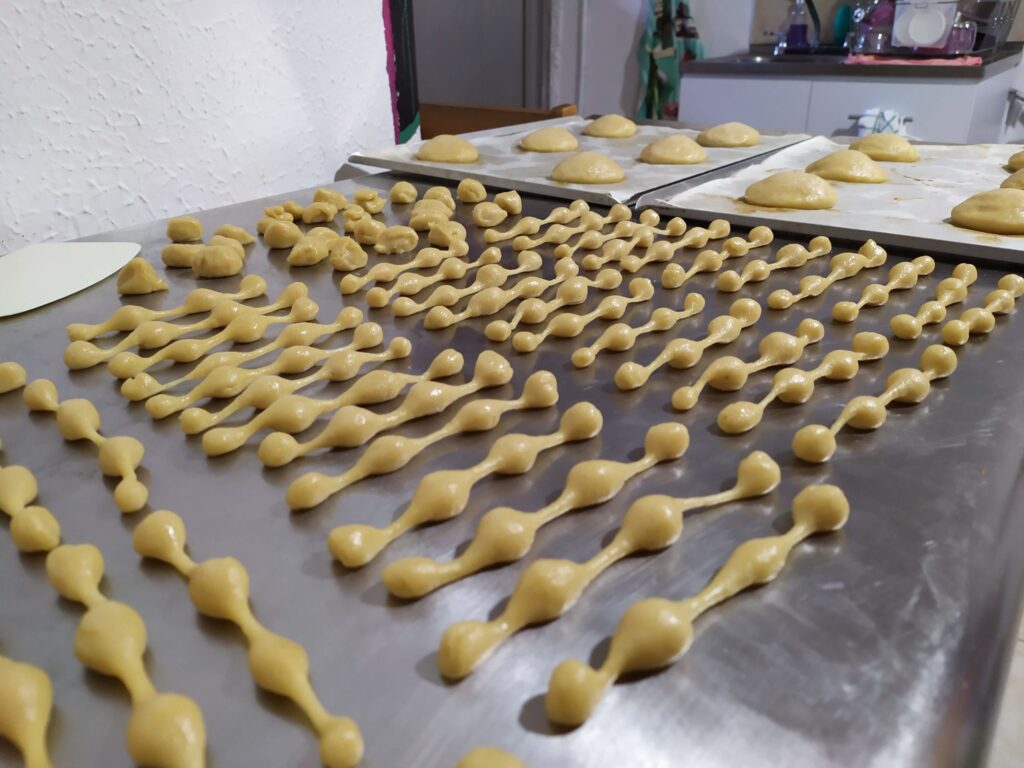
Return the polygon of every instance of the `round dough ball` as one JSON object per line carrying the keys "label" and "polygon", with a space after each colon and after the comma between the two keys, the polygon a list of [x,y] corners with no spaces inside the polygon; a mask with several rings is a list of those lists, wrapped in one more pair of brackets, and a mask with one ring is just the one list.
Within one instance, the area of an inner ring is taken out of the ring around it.
{"label": "round dough ball", "polygon": [[696,142],[705,147],[720,147],[731,148],[756,146],[760,141],[760,135],[758,131],[750,126],[739,122],[727,122],[702,131],[697,137]]}
{"label": "round dough ball", "polygon": [[673,165],[686,164],[694,164],[704,162],[707,156],[705,150],[692,139],[684,134],[673,134],[655,140],[646,145],[641,152],[640,159],[644,163]]}
{"label": "round dough ball", "polygon": [[857,150],[867,155],[872,159],[878,161],[901,162],[916,162],[919,157],[917,150],[902,136],[889,133],[875,133],[864,137],[851,144],[851,149]]}
{"label": "round dough ball", "polygon": [[749,186],[744,195],[746,202],[753,205],[776,208],[787,208],[811,210],[832,208],[837,200],[836,192],[828,182],[818,176],[800,171],[781,171]]}
{"label": "round dough ball", "polygon": [[988,233],[1007,235],[1024,235],[1024,190],[1013,188],[1000,188],[973,195],[952,209],[951,221],[956,226]]}
{"label": "round dough ball", "polygon": [[1020,170],[1016,171],[1002,182],[1000,186],[1004,188],[1024,189],[1024,167]]}
{"label": "round dough ball", "polygon": [[1024,148],[1014,153],[1007,161],[1007,166],[1013,171],[1024,169]]}
{"label": "round dough ball", "polygon": [[551,178],[555,181],[565,183],[590,184],[609,184],[623,181],[625,177],[624,171],[614,160],[598,152],[587,151],[577,153],[559,162],[552,171]]}
{"label": "round dough ball", "polygon": [[477,150],[469,141],[458,136],[447,134],[441,134],[426,141],[418,150],[416,154],[417,159],[430,162],[457,163],[472,163],[477,161],[479,157]]}
{"label": "round dough ball", "polygon": [[524,150],[535,152],[562,152],[575,151],[578,147],[578,142],[575,136],[569,131],[560,127],[549,127],[536,130],[523,137],[519,142],[519,147]]}
{"label": "round dough ball", "polygon": [[887,179],[887,174],[884,168],[876,163],[873,159],[861,151],[849,149],[844,149],[832,153],[808,165],[805,170],[824,179],[855,183],[884,183]]}
{"label": "round dough ball", "polygon": [[608,114],[596,119],[587,125],[583,132],[585,135],[603,138],[629,138],[637,132],[637,126],[633,121],[618,114]]}

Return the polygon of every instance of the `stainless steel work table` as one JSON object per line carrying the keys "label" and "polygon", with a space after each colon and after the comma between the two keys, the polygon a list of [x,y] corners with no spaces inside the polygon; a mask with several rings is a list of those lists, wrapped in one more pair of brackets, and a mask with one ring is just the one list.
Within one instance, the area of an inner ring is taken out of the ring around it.
{"label": "stainless steel work table", "polygon": [[[211,461],[173,419],[153,423],[140,404],[128,404],[103,366],[69,375],[61,360],[70,321],[100,321],[119,305],[112,278],[61,303],[0,323],[0,359],[20,360],[34,377],[52,377],[64,397],[87,396],[98,405],[106,434],[128,433],[143,439],[151,506],[176,510],[186,521],[194,559],[230,554],[242,559],[251,574],[253,610],[268,627],[301,642],[309,651],[313,683],[329,711],[354,717],[366,738],[365,767],[451,766],[471,747],[490,744],[512,750],[533,768],[553,766],[978,765],[986,751],[1014,638],[1024,574],[1024,392],[1020,310],[958,351],[959,369],[917,407],[891,407],[887,423],[876,432],[843,431],[835,460],[820,467],[796,462],[788,443],[800,424],[831,421],[848,397],[882,391],[888,372],[916,362],[940,326],[930,326],[916,343],[893,340],[891,354],[848,383],[821,382],[807,406],[771,406],[761,427],[741,437],[724,437],[714,424],[719,407],[737,398],[757,399],[768,389],[772,372],[757,374],[739,394],[707,390],[695,411],[677,415],[668,405],[672,391],[702,370],[663,370],[638,392],[619,393],[611,376],[625,360],[647,361],[674,335],[702,336],[707,323],[740,295],[758,298],[828,267],[825,257],[729,296],[714,291],[714,275],[699,275],[687,286],[708,298],[704,312],[668,333],[644,336],[629,354],[602,354],[592,368],[577,372],[568,361],[570,351],[600,334],[602,322],[575,340],[551,340],[529,356],[483,340],[481,319],[441,333],[422,331],[419,317],[395,320],[387,310],[367,313],[393,334],[411,337],[414,355],[393,367],[417,371],[448,343],[466,353],[468,370],[480,349],[505,352],[517,371],[513,384],[483,396],[513,396],[529,373],[547,367],[559,376],[559,408],[511,415],[493,432],[446,440],[397,473],[365,481],[313,511],[291,515],[282,500],[288,480],[314,468],[341,471],[359,451],[333,452],[277,470],[262,469],[254,445]],[[638,478],[610,503],[571,515],[541,530],[532,556],[583,558],[595,552],[635,498],[648,493],[703,494],[731,485],[739,459],[755,448],[766,449],[783,465],[783,485],[768,497],[689,515],[681,541],[660,555],[630,558],[603,575],[572,612],[549,626],[523,631],[460,685],[445,685],[436,672],[435,651],[443,629],[454,620],[484,617],[509,594],[526,562],[488,571],[411,604],[392,604],[378,579],[384,564],[411,553],[447,557],[469,538],[482,512],[498,503],[533,510],[560,491],[568,468],[587,457],[635,458],[648,426],[674,418],[689,426],[692,444],[685,457]],[[197,617],[181,576],[162,564],[141,563],[131,548],[131,529],[141,517],[120,515],[88,445],[63,443],[50,414],[29,415],[16,392],[0,398],[3,464],[24,464],[38,474],[41,502],[61,519],[65,542],[95,542],[107,558],[106,594],[137,607],[149,629],[148,668],[158,688],[192,695],[205,713],[210,767],[319,766],[316,741],[295,706],[256,689],[248,673],[244,641],[232,624]],[[699,620],[691,651],[669,670],[613,687],[589,723],[570,733],[556,733],[545,721],[542,698],[550,672],[563,658],[600,656],[624,608],[642,596],[683,597],[699,589],[739,541],[787,528],[790,500],[799,487],[816,482],[838,483],[851,499],[852,515],[844,531],[800,545],[776,583],[742,595]],[[42,666],[53,678],[55,709],[49,741],[56,766],[129,766],[123,743],[129,700],[118,682],[87,671],[73,658],[73,638],[81,608],[59,599],[46,582],[42,556],[21,556],[4,535],[0,539],[0,653]],[[545,453],[527,476],[483,480],[461,518],[407,535],[364,570],[350,572],[333,563],[325,549],[326,531],[342,522],[387,522],[403,507],[420,477],[436,468],[469,466],[503,433],[551,431],[566,407],[585,398],[602,408],[606,421],[601,438]],[[793,331],[802,317],[825,321],[827,334],[798,365],[807,369],[861,330],[887,331],[888,318],[928,299],[951,264],[847,326],[828,323],[832,304],[883,278],[890,264],[914,252],[893,252],[887,266],[839,283],[824,296],[782,312],[769,311],[734,344],[707,353],[752,356],[762,335],[774,329]],[[326,321],[343,306],[329,264],[294,270],[260,242],[250,247],[246,272],[266,275],[272,297],[290,280],[306,281]],[[197,214],[209,233],[226,221],[253,229],[265,200]],[[98,237],[138,241],[153,262],[165,241],[163,222]],[[138,301],[152,307],[173,307],[196,282],[185,272],[167,271],[171,290]],[[1002,272],[983,267],[965,305],[978,305]],[[387,188],[395,178],[381,175],[334,184],[347,194],[360,184]],[[413,423],[402,431],[421,435],[447,420],[443,415]],[[528,197],[524,212],[545,214],[556,202]],[[659,291],[655,302],[680,306],[685,291]],[[643,322],[653,304],[631,307],[625,319]],[[0,744],[0,765],[18,765],[14,751]],[[230,279],[202,284],[225,289],[238,283]],[[639,273],[657,281],[660,263]],[[309,200],[309,191],[274,197]],[[459,205],[458,218],[468,223],[469,206]],[[469,227],[477,251],[480,231]]]}

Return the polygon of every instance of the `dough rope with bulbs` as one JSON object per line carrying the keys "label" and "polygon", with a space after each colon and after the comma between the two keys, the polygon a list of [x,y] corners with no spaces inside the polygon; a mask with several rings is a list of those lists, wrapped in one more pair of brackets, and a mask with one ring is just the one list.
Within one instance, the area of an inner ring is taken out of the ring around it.
{"label": "dough rope with bulbs", "polygon": [[588,231],[596,231],[601,229],[606,225],[605,218],[595,212],[586,210],[579,217],[579,224],[571,227],[560,223],[552,223],[545,232],[539,236],[534,238],[524,234],[516,236],[512,243],[513,249],[518,251],[533,248],[546,244],[553,244],[557,245],[565,243],[573,237]]}
{"label": "dough rope with bulbs", "polygon": [[889,342],[884,336],[871,332],[860,332],[853,336],[850,350],[832,350],[826,354],[819,365],[807,371],[797,368],[786,368],[776,373],[769,390],[759,402],[737,401],[722,408],[717,417],[717,423],[722,432],[729,435],[743,434],[760,424],[767,406],[777,400],[790,405],[800,405],[809,401],[815,392],[815,383],[822,379],[833,381],[849,381],[858,375],[861,362],[878,361],[889,353]]}
{"label": "dough rope with bulbs", "polygon": [[584,368],[593,364],[598,354],[605,350],[621,352],[632,348],[639,337],[651,333],[659,333],[668,331],[684,320],[702,312],[706,302],[700,293],[688,293],[683,299],[683,309],[679,310],[664,306],[656,308],[646,322],[635,327],[623,322],[618,322],[610,326],[590,345],[576,349],[570,358],[575,368]]}
{"label": "dough rope with bulbs", "polygon": [[567,279],[557,287],[554,297],[548,300],[537,297],[522,300],[517,307],[512,318],[508,321],[496,320],[489,323],[485,328],[485,334],[489,340],[499,342],[508,340],[521,323],[535,325],[545,321],[556,311],[565,307],[577,306],[586,302],[591,288],[603,291],[616,290],[622,283],[622,273],[614,269],[602,270],[594,279],[576,275]]}
{"label": "dough rope with bulbs", "polygon": [[760,304],[751,299],[738,299],[731,306],[728,314],[716,317],[709,321],[705,337],[701,339],[675,338],[649,363],[643,366],[634,362],[623,363],[615,373],[614,380],[617,387],[625,391],[636,389],[647,383],[652,375],[665,365],[678,369],[690,368],[700,362],[705,350],[713,346],[727,344],[737,339],[743,330],[756,324],[762,315]]}
{"label": "dough rope with bulbs", "polygon": [[391,304],[394,316],[406,317],[439,307],[444,308],[451,307],[464,298],[473,296],[491,288],[500,289],[512,276],[540,270],[544,263],[539,254],[533,251],[521,251],[517,256],[517,267],[507,268],[498,263],[484,265],[478,270],[474,281],[461,289],[450,285],[442,285],[435,289],[420,303],[408,297],[400,297]]}
{"label": "dough rope with bulbs", "polygon": [[[738,236],[729,237],[722,242],[719,252],[709,249],[699,252],[690,266],[686,268],[675,262],[667,264],[661,273],[661,287],[673,290],[682,287],[696,274],[715,272],[721,269],[726,260],[746,256],[752,249],[769,245],[774,239],[774,233],[766,226],[756,226],[749,233],[746,239]],[[658,241],[650,247],[644,257],[640,258],[629,256],[622,260],[622,267],[627,271],[633,272],[649,263],[671,261],[678,247],[677,243],[663,246],[667,241]]]}
{"label": "dough rope with bulbs", "polygon": [[767,297],[767,304],[770,309],[777,310],[787,309],[804,300],[822,295],[830,289],[836,282],[854,277],[866,269],[873,269],[884,265],[887,258],[887,252],[872,240],[868,240],[855,252],[845,252],[833,256],[829,263],[829,272],[826,276],[808,275],[798,281],[798,292],[795,294],[786,289],[775,290]]}
{"label": "dough rope with bulbs", "polygon": [[89,400],[81,399],[60,400],[57,388],[50,380],[36,379],[28,384],[23,393],[23,401],[31,412],[54,412],[59,433],[67,441],[88,440],[97,450],[97,461],[102,474],[107,477],[120,478],[114,489],[114,502],[122,513],[133,513],[143,509],[148,499],[148,489],[138,477],[136,471],[143,460],[144,446],[137,438],[124,435],[108,437],[100,433],[101,421],[99,412]]}
{"label": "dough rope with bulbs", "polygon": [[948,307],[963,302],[966,298],[971,287],[977,279],[977,268],[968,263],[961,263],[954,268],[952,276],[943,280],[936,286],[934,299],[924,302],[913,315],[907,314],[899,314],[890,319],[890,328],[896,338],[907,340],[917,339],[921,334],[925,326],[940,323],[946,318]]}
{"label": "dough rope with bulbs", "polygon": [[[599,231],[606,223],[597,214],[590,212],[583,215],[580,227],[574,228],[569,228],[552,225],[538,243],[553,243],[559,245],[565,244],[575,235],[584,233],[588,231]],[[679,217],[671,218],[663,229],[656,226],[660,223],[660,216],[653,210],[647,209],[640,215],[638,225],[629,235],[634,236],[641,231],[649,232],[653,235],[659,235],[667,237],[680,237],[687,231],[685,221]],[[533,242],[521,235],[513,241],[513,247],[518,250],[529,242]]]}
{"label": "dough rope with bulbs", "polygon": [[674,545],[682,535],[685,512],[763,496],[776,488],[781,479],[781,471],[777,463],[763,451],[753,451],[740,462],[735,484],[727,490],[702,496],[684,497],[653,495],[640,497],[631,504],[612,540],[590,559],[580,562],[564,559],[539,559],[532,562],[523,572],[500,614],[490,621],[463,621],[449,626],[444,633],[437,654],[438,671],[447,679],[460,680],[468,676],[507,639],[528,626],[556,620],[571,609],[590,585],[606,570],[623,559],[639,553],[656,553]]}
{"label": "dough rope with bulbs", "polygon": [[952,208],[950,220],[953,225],[970,230],[1000,235],[1024,235],[1024,190],[1011,187],[1002,187],[973,195]]}
{"label": "dough rope with bulbs", "polygon": [[839,301],[832,308],[832,319],[837,322],[848,323],[855,321],[864,307],[876,307],[885,305],[894,291],[908,290],[918,284],[920,277],[930,275],[934,270],[936,262],[929,256],[921,256],[914,259],[897,263],[890,269],[886,283],[872,283],[864,288],[858,301]]}
{"label": "dough rope with bulbs", "polygon": [[101,348],[82,337],[88,334],[78,332],[91,327],[75,325],[68,326],[69,336],[77,336],[65,349],[64,362],[72,371],[88,368],[110,360],[123,351],[133,348],[158,349],[188,334],[210,329],[223,328],[236,318],[245,314],[264,314],[291,307],[298,301],[306,297],[309,292],[303,283],[289,285],[276,301],[262,307],[254,307],[224,296],[215,297],[207,304],[206,315],[203,319],[190,323],[177,324],[161,319],[147,319],[137,323],[126,335],[118,340],[112,347]]}
{"label": "dough rope with bulbs", "polygon": [[639,222],[628,220],[621,220],[615,223],[611,232],[605,233],[599,230],[589,230],[581,234],[573,244],[565,243],[557,245],[554,250],[555,257],[559,259],[566,259],[571,257],[579,250],[596,250],[609,241],[632,237],[640,226]]}
{"label": "dough rope with bulbs", "polygon": [[116,282],[117,291],[119,295],[144,295],[168,290],[167,283],[159,277],[152,265],[142,257],[135,257],[124,266],[118,274]]}
{"label": "dough rope with bulbs", "polygon": [[491,244],[516,239],[517,237],[538,234],[544,225],[555,224],[567,225],[577,220],[585,219],[591,223],[590,229],[599,230],[607,224],[628,220],[632,214],[628,207],[616,204],[605,217],[591,211],[588,204],[581,200],[574,200],[568,207],[560,206],[556,207],[544,218],[529,216],[523,217],[506,230],[488,229],[484,231],[484,242]]}
{"label": "dough rope with bulbs", "polygon": [[757,145],[760,141],[760,135],[757,130],[743,123],[734,121],[717,125],[700,132],[696,138],[696,142],[703,147],[718,148],[728,148],[749,147]]}
{"label": "dough rope with bulbs", "polygon": [[382,283],[392,282],[406,272],[417,269],[435,268],[448,258],[463,258],[468,254],[469,246],[465,241],[456,241],[449,247],[442,249],[431,246],[421,249],[414,258],[404,263],[378,262],[363,275],[348,274],[343,277],[339,285],[342,295],[350,295],[362,289],[371,282]]}
{"label": "dough rope with bulbs", "polygon": [[414,296],[427,288],[440,282],[452,282],[466,277],[469,273],[489,264],[499,264],[502,257],[501,251],[495,247],[489,247],[484,250],[476,260],[467,262],[459,258],[444,258],[432,273],[422,274],[409,272],[401,274],[391,287],[386,289],[380,286],[372,287],[366,294],[367,305],[372,308],[382,308],[387,306],[395,296]]}
{"label": "dough rope with bulbs", "polygon": [[876,161],[901,162],[916,162],[919,158],[918,151],[902,136],[889,133],[873,133],[859,139],[851,144],[850,149],[859,151]]}
{"label": "dough rope with bulbs", "polygon": [[170,381],[161,382],[149,373],[142,373],[123,380],[120,390],[123,397],[131,401],[139,401],[174,388],[186,382],[203,378],[216,368],[227,365],[238,365],[293,346],[311,345],[332,335],[353,329],[363,320],[363,312],[356,307],[347,307],[341,310],[333,322],[325,323],[302,322],[284,327],[275,338],[255,348],[247,350],[227,350],[210,354],[203,358],[188,372]]}
{"label": "dough rope with bulbs", "polygon": [[9,534],[18,551],[27,554],[50,551],[60,544],[60,524],[53,514],[46,508],[32,503],[38,496],[38,486],[34,474],[27,468],[18,465],[0,466],[0,510],[10,518]]}
{"label": "dough rope with bulbs", "polygon": [[348,717],[333,715],[324,708],[309,679],[309,660],[305,649],[297,643],[266,628],[254,615],[250,602],[249,577],[244,565],[234,557],[215,557],[196,563],[185,550],[187,535],[184,523],[178,515],[168,510],[160,510],[148,515],[136,528],[132,537],[133,549],[143,558],[161,561],[173,567],[186,578],[190,598],[197,611],[204,616],[233,623],[239,628],[248,646],[248,666],[254,682],[262,689],[290,700],[301,709],[318,737],[320,758],[327,768],[354,768],[362,759],[364,748],[362,737],[357,725]]}
{"label": "dough rope with bulbs", "polygon": [[371,405],[390,401],[398,397],[406,387],[424,381],[430,381],[455,375],[461,371],[464,363],[462,355],[453,349],[447,349],[438,354],[422,373],[410,373],[376,370],[367,373],[355,381],[343,392],[332,398],[320,399],[292,393],[284,393],[272,400],[268,396],[266,407],[254,415],[246,422],[235,426],[212,429],[226,417],[223,411],[212,412],[199,408],[191,408],[183,413],[181,419],[182,430],[187,434],[196,434],[209,430],[203,437],[202,448],[208,456],[220,455],[236,450],[265,428],[283,433],[298,434],[313,425],[320,416],[335,412],[348,405]]}
{"label": "dough rope with bulbs", "polygon": [[550,177],[553,181],[566,184],[612,184],[624,181],[625,173],[621,166],[614,160],[606,155],[593,151],[582,151],[574,154],[562,160],[553,167]]}
{"label": "dough rope with bulbs", "polygon": [[396,428],[410,421],[442,413],[458,401],[486,389],[502,386],[510,382],[513,371],[507,360],[493,351],[485,350],[477,358],[471,380],[461,385],[431,381],[418,382],[411,387],[400,404],[391,411],[376,413],[358,406],[347,405],[338,410],[316,436],[301,443],[290,434],[280,431],[269,434],[260,444],[258,457],[266,467],[279,467],[324,448],[352,448],[364,445],[382,432]]}
{"label": "dough rope with bulbs", "polygon": [[[507,289],[497,285],[486,287],[472,296],[462,311],[454,312],[447,306],[441,305],[432,307],[424,319],[424,328],[428,330],[444,329],[464,320],[479,317],[492,316],[515,300],[539,297],[548,289],[578,275],[579,267],[571,260],[562,260],[555,263],[555,278],[547,279],[533,275],[521,279]],[[526,254],[537,255],[530,251],[524,251],[519,254],[520,259]]]}
{"label": "dough rope with bulbs", "polygon": [[412,438],[400,435],[384,435],[376,438],[369,444],[352,467],[343,473],[333,476],[318,472],[306,473],[292,482],[286,492],[286,501],[292,510],[304,510],[319,505],[335,494],[366,478],[395,472],[431,446],[455,435],[490,431],[498,426],[503,415],[515,411],[549,408],[558,402],[557,380],[549,371],[537,371],[527,378],[520,397],[508,400],[496,399],[479,399],[462,406],[447,424],[423,436]]}
{"label": "dough rope with bulbs", "polygon": [[884,391],[878,396],[858,396],[849,400],[830,427],[818,424],[806,425],[796,432],[792,441],[792,448],[797,458],[809,463],[824,463],[831,459],[837,449],[836,436],[847,425],[860,430],[875,430],[886,422],[888,406],[893,402],[917,405],[929,395],[932,381],[950,376],[957,369],[957,356],[951,348],[941,344],[932,344],[922,352],[918,368],[902,368],[891,373],[887,379]]}
{"label": "dough rope with bulbs", "polygon": [[749,205],[771,208],[779,208],[805,210],[817,210],[833,208],[837,201],[837,193],[830,183],[819,176],[801,171],[779,171],[748,186],[742,199]]}
{"label": "dough rope with bulbs", "polygon": [[41,668],[0,655],[0,736],[16,747],[21,755],[25,768],[52,768],[47,746],[47,732],[51,715],[53,698],[51,681],[47,673]]}
{"label": "dough rope with bulbs", "polygon": [[[655,231],[649,226],[643,224],[636,228],[632,236],[626,239],[612,239],[603,244],[600,255],[596,253],[588,253],[582,260],[582,267],[587,270],[596,270],[611,262],[629,262],[633,251],[639,246],[646,249],[644,258],[651,257],[648,261],[661,261],[673,258],[676,251],[686,248],[698,248],[706,246],[711,239],[717,240],[728,236],[732,227],[724,220],[718,219],[711,222],[708,227],[693,227],[681,234],[680,239],[672,243],[654,240]],[[631,263],[635,268],[639,262],[638,257]],[[670,243],[661,246],[657,243]],[[759,232],[768,228],[764,227]]]}
{"label": "dough rope with bulbs", "polygon": [[602,116],[588,123],[583,130],[584,135],[601,138],[629,138],[636,134],[637,128],[635,122],[618,114],[611,113]]}
{"label": "dough rope with bulbs", "polygon": [[578,147],[578,141],[575,135],[564,128],[555,126],[534,130],[518,141],[518,147],[524,151],[548,153],[557,152],[568,152],[575,151]]}
{"label": "dough rope with bulbs", "polygon": [[465,754],[459,761],[455,768],[526,768],[525,764],[515,755],[495,747],[478,747]]}
{"label": "dough rope with bulbs", "polygon": [[984,335],[992,331],[996,324],[996,315],[1005,315],[1013,310],[1015,302],[1024,292],[1024,278],[1015,274],[1006,274],[999,279],[996,289],[990,292],[985,298],[982,306],[970,308],[964,311],[958,319],[951,320],[942,327],[943,342],[950,346],[963,346],[973,335]]}
{"label": "dough rope with bulbs", "polygon": [[458,136],[447,134],[440,134],[428,140],[421,145],[415,155],[416,159],[429,162],[467,164],[476,162],[479,158],[478,150],[467,140]]}
{"label": "dough rope with bulbs", "polygon": [[[826,236],[818,236],[809,241],[808,248],[798,243],[788,243],[777,250],[771,263],[761,259],[753,259],[745,264],[741,272],[729,270],[720,274],[716,283],[717,289],[722,292],[734,293],[742,289],[746,284],[765,281],[776,270],[801,268],[812,260],[828,254],[832,251],[832,242]],[[666,278],[663,274],[663,286]]]}
{"label": "dough rope with bulbs", "polygon": [[206,734],[202,711],[192,699],[181,694],[158,692],[146,671],[147,629],[142,617],[128,604],[107,598],[100,590],[105,568],[102,553],[92,544],[61,544],[46,556],[46,571],[50,584],[63,598],[82,604],[86,609],[79,621],[74,640],[75,655],[84,666],[97,673],[118,679],[128,692],[132,710],[126,729],[125,742],[129,755],[137,764],[165,768],[201,768],[205,766]]}
{"label": "dough rope with bulbs", "polygon": [[[379,346],[383,341],[383,331],[377,323],[365,323],[355,329],[351,343],[336,348],[323,348],[301,345],[286,348],[273,360],[263,365],[251,368],[229,365],[216,367],[188,391],[180,395],[157,394],[145,402],[146,411],[155,419],[161,419],[179,412],[201,400],[235,398],[245,394],[261,379],[260,385],[254,393],[246,398],[256,398],[256,403],[264,400],[269,392],[282,388],[306,386],[322,380],[345,381],[356,376],[363,365],[405,358],[411,350],[408,340],[401,337],[383,351],[366,351]],[[275,374],[303,374],[319,365],[319,369],[302,378],[286,379]]]}
{"label": "dough rope with bulbs", "polygon": [[495,440],[485,458],[466,469],[440,470],[424,476],[418,484],[408,505],[394,521],[383,527],[360,524],[335,527],[328,536],[328,548],[333,557],[347,567],[358,568],[368,564],[387,546],[406,532],[430,522],[442,522],[456,517],[466,509],[473,487],[489,475],[521,475],[529,472],[542,452],[570,443],[589,440],[599,434],[603,424],[602,413],[590,403],[580,402],[568,409],[562,416],[557,431],[543,435],[507,434]]}
{"label": "dough rope with bulbs", "polygon": [[761,339],[758,348],[759,356],[748,363],[735,356],[720,356],[712,361],[693,384],[678,388],[672,395],[672,406],[681,412],[691,410],[697,403],[705,387],[710,386],[717,390],[728,392],[738,391],[744,387],[752,374],[783,365],[791,365],[801,359],[807,347],[820,341],[824,336],[824,325],[812,318],[803,318],[794,334],[777,331],[769,333]]}
{"label": "dough rope with bulbs", "polygon": [[705,162],[707,158],[707,152],[698,143],[685,134],[673,134],[656,139],[644,146],[639,157],[640,161],[650,164],[669,165],[680,165],[697,164]]}
{"label": "dough rope with bulbs", "polygon": [[578,726],[588,719],[608,688],[626,673],[657,670],[673,664],[687,651],[693,640],[695,620],[704,613],[750,587],[770,583],[780,574],[795,546],[812,535],[833,532],[843,527],[849,516],[849,504],[841,489],[833,485],[811,485],[801,490],[792,501],[792,528],[780,535],[749,539],[738,546],[704,588],[693,596],[679,601],[649,597],[634,603],[622,616],[612,638],[605,660],[598,669],[580,660],[565,660],[553,670],[545,698],[545,708],[550,721],[565,726]]}
{"label": "dough rope with bulbs", "polygon": [[248,311],[238,314],[217,333],[206,337],[179,339],[159,348],[152,355],[145,357],[125,351],[120,352],[108,362],[108,370],[117,378],[126,379],[144,372],[153,366],[165,360],[188,363],[198,360],[223,343],[248,344],[260,341],[271,326],[313,321],[319,312],[318,304],[306,297],[299,297],[285,315],[266,315],[259,312]]}
{"label": "dough rope with bulbs", "polygon": [[855,149],[841,149],[811,163],[805,168],[806,172],[820,177],[827,180],[854,183],[883,183],[887,181],[888,176],[884,168],[876,163],[874,159],[862,152]]}
{"label": "dough rope with bulbs", "polygon": [[0,395],[8,393],[19,389],[23,387],[27,380],[27,374],[23,366],[16,362],[12,361],[0,362]]}
{"label": "dough rope with bulbs", "polygon": [[518,331],[512,338],[512,346],[517,352],[524,353],[533,352],[542,345],[547,338],[574,338],[580,335],[588,325],[597,320],[619,320],[631,305],[652,300],[654,293],[654,284],[647,278],[633,278],[628,285],[628,296],[614,295],[604,297],[594,309],[585,313],[562,312],[553,317],[545,328],[538,332]]}
{"label": "dough rope with bulbs", "polygon": [[67,333],[70,341],[89,341],[113,332],[131,332],[144,322],[179,319],[189,315],[208,312],[223,299],[244,302],[266,294],[267,288],[266,280],[256,275],[247,275],[240,280],[238,292],[220,292],[205,288],[199,288],[189,291],[181,305],[164,310],[155,310],[136,305],[126,305],[119,308],[104,321],[96,324],[76,323],[67,326]]}
{"label": "dough rope with bulbs", "polygon": [[390,594],[400,598],[417,598],[494,565],[506,564],[521,559],[529,552],[540,528],[572,511],[597,506],[617,496],[629,481],[660,463],[676,460],[685,453],[689,445],[689,436],[685,427],[679,423],[667,422],[650,427],[644,439],[644,455],[635,461],[591,460],[576,464],[568,473],[563,490],[555,500],[533,512],[525,512],[507,507],[495,507],[483,515],[467,548],[452,560],[443,562],[421,557],[407,557],[389,564],[382,573],[382,579]]}

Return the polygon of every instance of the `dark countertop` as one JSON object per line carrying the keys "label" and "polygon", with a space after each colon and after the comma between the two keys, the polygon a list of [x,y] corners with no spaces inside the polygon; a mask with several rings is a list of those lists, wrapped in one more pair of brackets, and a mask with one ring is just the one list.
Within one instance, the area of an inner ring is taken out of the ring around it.
{"label": "dark countertop", "polygon": [[773,59],[770,54],[757,52],[681,63],[682,75],[710,75],[715,76],[760,75],[775,77],[795,76],[800,78],[817,77],[918,78],[967,80],[982,80],[1016,67],[1021,59],[1021,43],[1012,43],[986,58],[984,63],[977,67],[890,64],[858,65],[846,64],[843,57],[823,55],[791,55]]}

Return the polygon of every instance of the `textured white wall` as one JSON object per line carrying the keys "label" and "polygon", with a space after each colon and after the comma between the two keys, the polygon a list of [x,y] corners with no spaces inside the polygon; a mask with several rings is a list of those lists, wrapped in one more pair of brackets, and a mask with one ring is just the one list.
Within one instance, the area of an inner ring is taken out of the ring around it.
{"label": "textured white wall", "polygon": [[4,0],[0,23],[0,254],[31,242],[68,239],[196,209],[211,207],[331,180],[336,169],[357,149],[394,143],[380,0],[178,0],[174,2],[138,2],[134,0]]}

